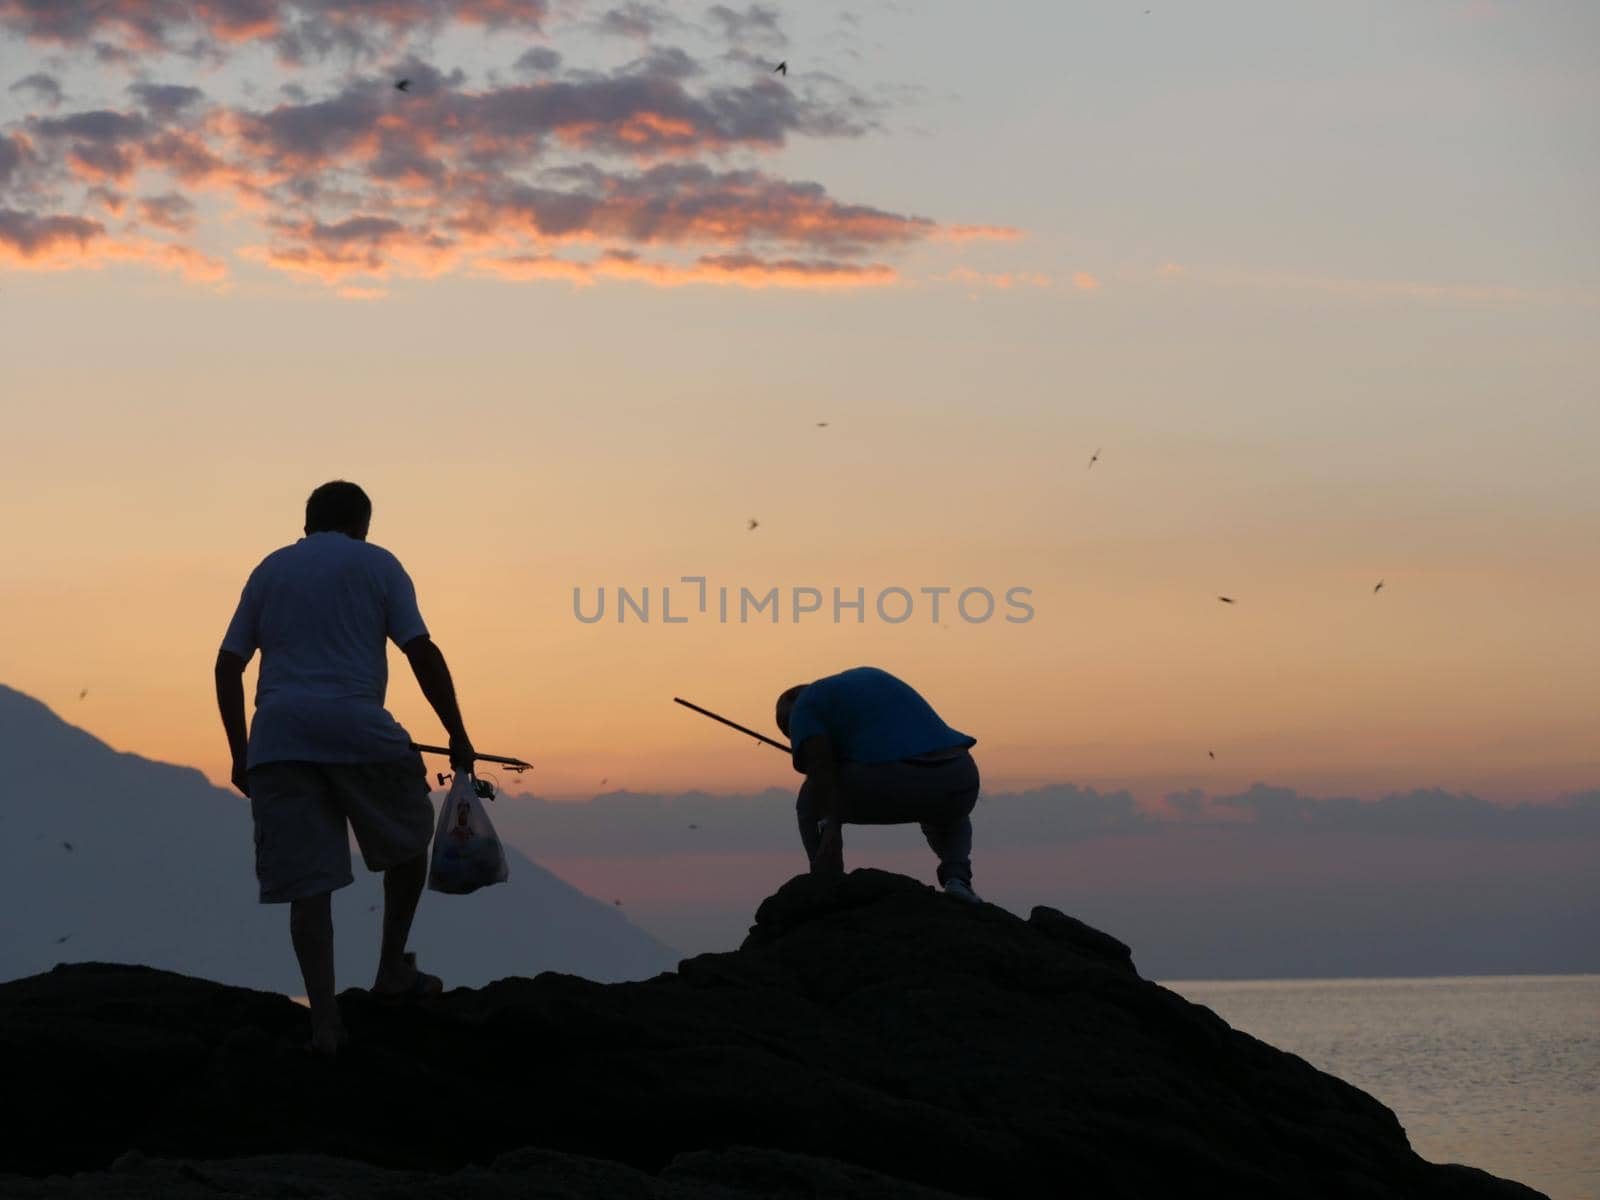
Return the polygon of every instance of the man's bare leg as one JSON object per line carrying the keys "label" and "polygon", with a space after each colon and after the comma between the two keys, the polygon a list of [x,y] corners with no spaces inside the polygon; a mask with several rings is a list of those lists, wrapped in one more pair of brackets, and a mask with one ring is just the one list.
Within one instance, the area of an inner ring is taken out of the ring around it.
{"label": "man's bare leg", "polygon": [[428,871],[428,855],[426,850],[414,859],[384,871],[384,890],[385,898],[380,956],[373,989],[377,992],[394,992],[410,990],[416,977],[415,967],[405,958],[406,946],[416,910],[425,885]]}
{"label": "man's bare leg", "polygon": [[311,1048],[324,1054],[335,1054],[344,1032],[335,997],[335,978],[331,905],[331,892],[318,896],[291,901],[290,928],[292,942],[298,959],[310,1008],[312,1029]]}

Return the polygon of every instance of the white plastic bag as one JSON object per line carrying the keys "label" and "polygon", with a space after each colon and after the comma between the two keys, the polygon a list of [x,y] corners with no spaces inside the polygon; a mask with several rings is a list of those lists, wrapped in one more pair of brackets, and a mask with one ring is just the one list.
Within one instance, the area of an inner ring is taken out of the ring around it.
{"label": "white plastic bag", "polygon": [[431,890],[452,894],[467,894],[486,886],[506,881],[509,871],[506,855],[477,792],[476,781],[471,772],[457,771],[440,812],[433,845],[428,885]]}

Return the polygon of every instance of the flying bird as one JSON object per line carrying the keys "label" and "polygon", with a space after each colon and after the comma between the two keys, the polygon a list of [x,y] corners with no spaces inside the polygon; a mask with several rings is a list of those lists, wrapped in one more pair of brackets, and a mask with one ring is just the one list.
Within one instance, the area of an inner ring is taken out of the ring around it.
{"label": "flying bird", "polygon": [[1219,595],[1217,598],[1219,601],[1230,605],[1237,602],[1231,597]]}
{"label": "flying bird", "polygon": [[70,841],[64,841],[61,843],[67,852],[71,852],[75,849]]}
{"label": "flying bird", "polygon": [[403,78],[394,83],[394,88],[402,92],[409,92],[412,81],[408,78]]}
{"label": "flying bird", "polygon": [[1088,463],[1086,469],[1092,469],[1092,467],[1098,460],[1101,453],[1101,449],[1097,448]]}
{"label": "flying bird", "polygon": [[687,827],[691,830],[698,830],[699,826],[691,822]]}
{"label": "flying bird", "polygon": [[829,426],[829,422],[824,421],[815,423],[818,428],[825,428]]}
{"label": "flying bird", "polygon": [[758,519],[750,518],[747,524],[747,531],[754,531],[759,525]]}
{"label": "flying bird", "polygon": [[608,777],[601,779],[600,783],[603,787],[608,781]]}
{"label": "flying bird", "polygon": [[786,77],[788,69],[787,60],[781,62],[773,69],[773,73],[778,73],[783,75]]}
{"label": "flying bird", "polygon": [[72,935],[68,934],[55,939],[55,944],[60,945],[68,941]]}
{"label": "flying bird", "polygon": [[1216,756],[1215,757],[1214,751],[1208,751],[1208,755],[1210,759],[1214,760]]}
{"label": "flying bird", "polygon": [[85,688],[80,691],[80,695],[79,697],[80,701],[86,698],[88,690],[89,689]]}
{"label": "flying bird", "polygon": [[614,899],[614,905],[619,907],[622,906],[622,902],[619,897],[619,899]]}
{"label": "flying bird", "polygon": [[1376,594],[1382,590],[1384,586],[1384,581],[1380,580],[1373,588],[1373,593]]}

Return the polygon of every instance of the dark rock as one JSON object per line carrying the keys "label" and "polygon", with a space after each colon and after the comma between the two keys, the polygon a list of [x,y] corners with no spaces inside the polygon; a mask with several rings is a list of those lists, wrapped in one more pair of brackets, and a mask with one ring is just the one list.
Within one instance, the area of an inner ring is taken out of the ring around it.
{"label": "dark rock", "polygon": [[1055,909],[1044,906],[1035,906],[1031,911],[1028,923],[1047,936],[1087,958],[1101,962],[1137,976],[1130,947],[1113,937]]}
{"label": "dark rock", "polygon": [[0,986],[0,1045],[11,1082],[1,1109],[0,1196],[371,1196],[735,1198],[762,1196],[891,1198],[1223,1195],[1245,1197],[1506,1200],[1538,1194],[1467,1168],[1433,1166],[1415,1156],[1393,1114],[1368,1095],[1229,1027],[1212,1013],[1136,976],[1127,946],[1060,913],[1037,908],[1026,922],[995,907],[963,905],[907,878],[861,870],[841,878],[797,877],[766,901],[738,952],[702,956],[648,982],[604,985],[553,973],[453,991],[421,1007],[389,1007],[354,989],[340,997],[353,1042],[333,1063],[300,1052],[307,1015],[287,999],[140,968],[84,963]]}

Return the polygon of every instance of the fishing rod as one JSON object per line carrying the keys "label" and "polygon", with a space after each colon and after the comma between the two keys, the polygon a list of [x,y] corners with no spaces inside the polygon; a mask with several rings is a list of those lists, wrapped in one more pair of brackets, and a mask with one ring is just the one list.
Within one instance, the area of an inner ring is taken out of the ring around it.
{"label": "fishing rod", "polygon": [[[532,764],[522,759],[486,754],[474,754],[474,760],[499,764],[516,773],[520,773],[532,769]],[[417,752],[447,756],[451,753],[448,748],[412,743],[410,749]]]}
{"label": "fishing rod", "polygon": [[791,747],[775,740],[681,698],[674,697],[674,702],[752,737],[787,754],[792,754]]}

